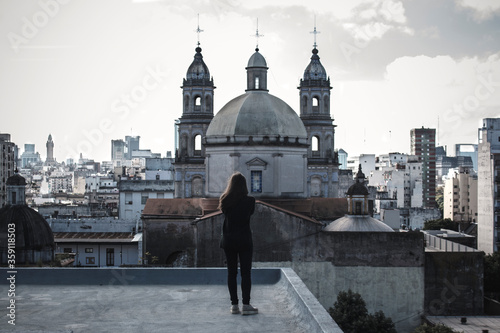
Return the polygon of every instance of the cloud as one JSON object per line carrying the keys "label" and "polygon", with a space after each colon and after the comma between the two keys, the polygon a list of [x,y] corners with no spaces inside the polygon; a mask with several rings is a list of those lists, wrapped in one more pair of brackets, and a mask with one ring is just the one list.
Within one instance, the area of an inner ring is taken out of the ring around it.
{"label": "cloud", "polygon": [[488,20],[495,16],[500,16],[500,2],[495,0],[457,0],[457,5],[464,8],[473,10],[474,14],[474,18],[478,21],[483,21]]}

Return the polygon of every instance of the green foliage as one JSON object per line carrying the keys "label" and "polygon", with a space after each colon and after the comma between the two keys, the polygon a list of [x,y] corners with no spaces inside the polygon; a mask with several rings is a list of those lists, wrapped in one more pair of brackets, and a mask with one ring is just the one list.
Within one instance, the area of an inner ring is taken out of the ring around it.
{"label": "green foliage", "polygon": [[456,331],[455,331],[449,327],[442,324],[439,324],[434,326],[426,325],[428,324],[423,324],[415,329],[412,333],[456,333]]}
{"label": "green foliage", "polygon": [[440,210],[441,214],[441,216],[443,216],[444,208],[444,188],[443,186],[439,186],[436,190],[436,194],[435,199],[437,208]]}
{"label": "green foliage", "polygon": [[429,220],[424,223],[424,230],[434,230],[447,229],[451,230],[458,231],[458,223],[455,222],[448,218],[444,219],[441,219]]}
{"label": "green foliage", "polygon": [[333,308],[329,308],[328,312],[339,326],[345,333],[396,333],[394,324],[390,318],[386,318],[382,311],[377,312],[374,314],[369,314],[366,308],[366,304],[359,293],[354,293],[350,289],[346,292],[339,292],[338,296]]}
{"label": "green foliage", "polygon": [[484,288],[485,292],[490,293],[500,293],[500,253],[496,252],[491,255],[485,255],[484,260]]}

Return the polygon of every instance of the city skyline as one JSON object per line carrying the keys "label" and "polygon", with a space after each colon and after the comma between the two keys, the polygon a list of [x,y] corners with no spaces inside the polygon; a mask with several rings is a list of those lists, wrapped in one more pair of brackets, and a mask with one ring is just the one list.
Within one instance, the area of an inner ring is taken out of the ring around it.
{"label": "city skyline", "polygon": [[[263,1],[246,2],[233,0],[209,1],[70,1],[43,0],[39,1],[4,1],[0,3],[0,35],[5,36],[0,43],[0,60],[4,69],[0,81],[0,105],[3,117],[0,132],[9,133],[22,152],[26,143],[34,143],[43,160],[46,156],[45,144],[50,133],[53,137],[55,158],[60,162],[80,155],[100,161],[111,159],[111,140],[131,135],[141,135],[141,148],[165,155],[166,151],[174,151],[174,123],[182,114],[182,81],[193,58],[198,41],[216,87],[214,98],[215,113],[234,97],[244,93],[246,82],[245,66],[257,43],[255,37],[258,18],[259,47],[269,66],[269,92],[283,100],[299,113],[299,95],[297,87],[309,60],[314,42],[333,86],[331,112],[336,126],[335,148],[347,151],[350,156],[366,153],[410,152],[410,129],[424,127],[437,129],[437,144],[446,145],[451,154],[455,143],[477,143],[477,130],[482,118],[499,117],[500,93],[500,29],[500,3],[489,1],[450,0],[437,3],[430,1],[353,1],[348,3],[277,1],[270,5]],[[320,34],[311,34],[316,27]]]}

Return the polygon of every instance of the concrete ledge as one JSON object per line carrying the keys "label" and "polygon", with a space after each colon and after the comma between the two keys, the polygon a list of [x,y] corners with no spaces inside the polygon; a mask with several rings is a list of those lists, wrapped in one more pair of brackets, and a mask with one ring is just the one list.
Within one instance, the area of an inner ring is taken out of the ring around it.
{"label": "concrete ledge", "polygon": [[[16,280],[18,284],[33,285],[108,285],[112,284],[129,285],[226,285],[227,272],[225,268],[119,268],[113,267],[111,268],[17,268]],[[276,284],[281,278],[281,273],[280,269],[266,269],[252,268],[252,283],[257,285],[260,284]],[[6,279],[0,279],[0,285],[9,283]],[[2,274],[7,275],[7,270],[2,268],[6,272]]]}

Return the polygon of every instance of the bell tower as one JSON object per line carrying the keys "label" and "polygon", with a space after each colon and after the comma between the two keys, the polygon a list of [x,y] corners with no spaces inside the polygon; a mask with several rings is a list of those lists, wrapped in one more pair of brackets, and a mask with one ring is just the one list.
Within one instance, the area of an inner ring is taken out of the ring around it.
{"label": "bell tower", "polygon": [[314,43],[310,62],[304,71],[303,77],[300,81],[299,87],[300,103],[300,117],[307,131],[309,147],[307,156],[308,158],[308,173],[309,195],[321,197],[339,197],[338,192],[338,157],[335,151],[334,143],[335,127],[330,111],[330,98],[331,92],[330,79],[327,75],[326,71],[320,61],[319,52],[317,48],[316,37],[319,32],[314,28]]}
{"label": "bell tower", "polygon": [[[182,86],[183,109],[182,116],[176,121],[177,137],[177,144],[175,158],[175,171],[176,175],[175,190],[175,197],[179,198],[200,197],[204,195],[205,171],[205,151],[203,143],[206,132],[209,125],[214,116],[213,108],[214,103],[213,99],[215,86],[207,66],[204,62],[198,37],[198,44],[195,50],[194,60],[189,67]],[[198,36],[202,31],[198,26],[197,30]]]}

